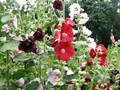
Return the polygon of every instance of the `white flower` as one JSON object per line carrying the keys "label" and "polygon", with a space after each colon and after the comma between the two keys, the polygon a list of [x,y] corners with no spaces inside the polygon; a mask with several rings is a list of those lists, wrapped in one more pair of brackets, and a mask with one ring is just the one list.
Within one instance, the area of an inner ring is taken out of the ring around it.
{"label": "white flower", "polygon": [[16,2],[19,6],[20,11],[21,10],[23,6],[27,4],[27,1],[25,0],[16,0]]}
{"label": "white flower", "polygon": [[70,11],[69,15],[72,20],[73,20],[75,16],[80,14],[80,11],[84,11],[80,6],[78,3],[73,3],[75,4],[70,5],[69,9]]}
{"label": "white flower", "polygon": [[80,14],[80,12],[81,8],[79,4],[75,3],[71,5],[70,4],[69,10],[70,8],[70,13],[73,14]]}
{"label": "white flower", "polygon": [[0,0],[0,3],[6,3],[6,0]]}
{"label": "white flower", "polygon": [[55,86],[56,84],[57,86],[57,84],[60,79],[60,77],[61,73],[59,69],[54,69],[56,70],[53,70],[50,74],[48,78],[48,80],[51,84]]}
{"label": "white flower", "polygon": [[87,26],[83,26],[83,34],[84,34],[88,36],[89,36],[93,33],[87,28],[85,27]]}
{"label": "white flower", "polygon": [[18,83],[19,87],[23,87],[25,83],[25,82],[24,78],[20,78],[18,81]]}
{"label": "white flower", "polygon": [[16,29],[17,27],[17,17],[15,15],[13,18],[13,24]]}
{"label": "white flower", "polygon": [[87,41],[88,43],[87,44],[90,49],[92,48],[95,49],[96,47],[96,43],[93,38],[88,38]]}
{"label": "white flower", "polygon": [[28,0],[31,5],[33,6],[35,4],[36,0]]}
{"label": "white flower", "polygon": [[71,68],[66,67],[64,67],[65,72],[66,70],[66,75],[71,75],[75,73],[70,69]]}
{"label": "white flower", "polygon": [[91,43],[92,42],[94,42],[94,39],[90,37],[86,39],[88,40],[87,41]]}
{"label": "white flower", "polygon": [[79,24],[85,24],[89,19],[88,14],[86,13],[81,13],[80,15],[80,19]]}
{"label": "white flower", "polygon": [[4,24],[2,27],[2,31],[8,33],[10,29],[11,28],[7,25],[9,24]]}

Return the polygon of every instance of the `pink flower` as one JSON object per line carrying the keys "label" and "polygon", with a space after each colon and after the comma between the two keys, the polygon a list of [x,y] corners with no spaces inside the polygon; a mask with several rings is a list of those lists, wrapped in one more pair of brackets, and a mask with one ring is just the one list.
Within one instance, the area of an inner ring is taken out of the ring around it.
{"label": "pink flower", "polygon": [[56,84],[57,86],[57,84],[60,79],[60,77],[61,73],[59,69],[54,69],[56,70],[53,70],[50,74],[48,78],[48,80],[51,84],[55,86]]}
{"label": "pink flower", "polygon": [[20,78],[18,81],[18,83],[19,87],[23,87],[25,83],[25,82],[24,78]]}
{"label": "pink flower", "polygon": [[9,28],[8,24],[4,24],[2,27],[2,31],[8,33],[10,30],[10,26]]}
{"label": "pink flower", "polygon": [[13,24],[16,29],[17,27],[17,17],[15,15],[13,18]]}
{"label": "pink flower", "polygon": [[110,36],[110,38],[112,43],[114,44],[115,42],[115,38],[113,34]]}

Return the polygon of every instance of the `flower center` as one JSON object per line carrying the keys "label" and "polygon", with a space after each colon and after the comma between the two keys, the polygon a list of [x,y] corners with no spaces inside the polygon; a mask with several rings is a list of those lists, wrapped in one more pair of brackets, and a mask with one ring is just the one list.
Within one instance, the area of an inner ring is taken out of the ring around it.
{"label": "flower center", "polygon": [[65,49],[63,49],[65,48],[61,49],[61,53],[65,54],[63,53],[65,53]]}
{"label": "flower center", "polygon": [[63,37],[67,36],[67,33],[62,33]]}
{"label": "flower center", "polygon": [[76,10],[74,11],[78,11],[78,8],[77,7],[73,8]]}

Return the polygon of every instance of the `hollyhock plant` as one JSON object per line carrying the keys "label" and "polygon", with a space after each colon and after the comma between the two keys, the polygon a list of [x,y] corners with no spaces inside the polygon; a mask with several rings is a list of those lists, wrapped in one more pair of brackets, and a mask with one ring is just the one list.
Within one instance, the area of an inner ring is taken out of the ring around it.
{"label": "hollyhock plant", "polygon": [[103,44],[98,44],[96,47],[96,51],[98,59],[100,57],[101,57],[105,56],[106,58],[107,54],[107,50]]}
{"label": "hollyhock plant", "polygon": [[89,52],[90,57],[93,58],[96,56],[96,53],[94,49],[92,47]]}
{"label": "hollyhock plant", "polygon": [[58,43],[55,47],[55,54],[58,59],[64,61],[68,61],[74,54],[74,50],[72,46],[72,43],[70,42],[62,42]]}
{"label": "hollyhock plant", "polygon": [[72,26],[68,24],[64,23],[63,22],[61,29],[61,33],[60,38],[62,42],[71,42],[73,39],[73,35]]}
{"label": "hollyhock plant", "polygon": [[60,42],[60,32],[59,31],[54,33],[54,37],[51,39],[50,44],[51,47],[55,47],[58,42]]}
{"label": "hollyhock plant", "polygon": [[68,25],[74,26],[75,24],[75,22],[69,18],[65,18],[65,23],[70,24]]}
{"label": "hollyhock plant", "polygon": [[95,43],[94,39],[89,37],[88,39],[87,37],[87,41],[88,43],[87,44],[90,49],[93,48],[95,51],[96,45],[96,41]]}
{"label": "hollyhock plant", "polygon": [[21,41],[20,42],[18,47],[20,51],[21,50],[25,52],[32,52],[36,53],[36,49],[37,50],[35,42],[34,37],[31,37],[25,40]]}
{"label": "hollyhock plant", "polygon": [[92,77],[91,79],[91,76],[86,76],[85,79],[86,84],[87,83],[91,81]]}
{"label": "hollyhock plant", "polygon": [[18,85],[19,87],[23,87],[25,83],[25,82],[24,78],[20,78],[18,81]]}
{"label": "hollyhock plant", "polygon": [[115,38],[113,34],[110,36],[111,43],[112,41],[113,45],[115,42]]}
{"label": "hollyhock plant", "polygon": [[15,0],[15,1],[19,7],[20,11],[23,7],[23,6],[27,4],[27,1],[25,0]]}
{"label": "hollyhock plant", "polygon": [[0,0],[0,3],[6,3],[6,0]]}
{"label": "hollyhock plant", "polygon": [[74,73],[71,69],[65,66],[64,69],[66,73],[66,75],[73,75]]}
{"label": "hollyhock plant", "polygon": [[83,10],[78,3],[73,3],[75,4],[70,5],[69,10],[70,8],[70,12],[69,15],[72,20],[76,17],[75,16],[80,14],[80,11],[84,11]]}
{"label": "hollyhock plant", "polygon": [[120,72],[118,70],[114,69],[112,71],[111,69],[111,73],[114,75],[116,75]]}
{"label": "hollyhock plant", "polygon": [[103,66],[107,66],[105,65],[106,63],[106,56],[101,56],[103,57],[99,57],[100,61],[100,65]]}
{"label": "hollyhock plant", "polygon": [[83,24],[81,25],[88,23],[86,22],[90,19],[89,18],[87,13],[81,13],[80,15],[80,19],[79,24]]}
{"label": "hollyhock plant", "polygon": [[91,59],[89,60],[88,60],[86,65],[89,66],[93,65],[93,60]]}
{"label": "hollyhock plant", "polygon": [[58,10],[62,10],[63,9],[63,5],[61,0],[54,0],[53,3],[53,7]]}
{"label": "hollyhock plant", "polygon": [[57,84],[60,79],[61,73],[59,69],[54,69],[56,70],[53,70],[50,74],[48,78],[48,80],[53,86],[57,85]]}
{"label": "hollyhock plant", "polygon": [[43,32],[41,28],[37,28],[37,30],[33,35],[35,40],[42,41],[44,37],[45,33]]}
{"label": "hollyhock plant", "polygon": [[9,28],[8,24],[4,24],[2,27],[2,31],[8,33],[10,30],[10,26]]}
{"label": "hollyhock plant", "polygon": [[93,33],[87,28],[85,27],[87,26],[83,26],[83,34],[84,34],[88,36],[89,36]]}
{"label": "hollyhock plant", "polygon": [[13,24],[16,29],[17,27],[17,16],[14,16],[13,19]]}

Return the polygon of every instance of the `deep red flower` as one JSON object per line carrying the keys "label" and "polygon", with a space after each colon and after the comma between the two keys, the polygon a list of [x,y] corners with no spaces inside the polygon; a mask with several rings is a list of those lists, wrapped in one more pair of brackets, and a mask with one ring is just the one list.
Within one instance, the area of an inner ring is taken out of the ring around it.
{"label": "deep red flower", "polygon": [[35,39],[39,41],[43,40],[43,38],[45,34],[42,30],[41,28],[38,28],[36,32],[35,32],[33,36],[34,36]]}
{"label": "deep red flower", "polygon": [[55,0],[53,3],[53,7],[56,9],[61,10],[63,9],[63,5],[61,0]]}
{"label": "deep red flower", "polygon": [[72,47],[72,43],[70,42],[62,42],[58,43],[55,47],[55,53],[56,57],[60,60],[67,61],[74,55],[74,48]]}
{"label": "deep red flower", "polygon": [[100,61],[100,65],[103,66],[105,66],[106,60],[106,56],[101,56],[103,57],[99,57]]}
{"label": "deep red flower", "polygon": [[18,45],[19,50],[21,50],[25,52],[32,52],[36,53],[37,48],[36,47],[35,40],[31,37],[30,36],[27,40],[21,41],[20,42],[19,47]]}
{"label": "deep red flower", "polygon": [[107,86],[107,90],[110,90],[111,84],[110,86],[110,81],[108,81]]}
{"label": "deep red flower", "polygon": [[59,27],[58,23],[56,23],[53,25],[53,29],[58,29]]}
{"label": "deep red flower", "polygon": [[64,23],[63,22],[61,29],[61,38],[60,38],[62,42],[72,42],[73,38],[73,35],[72,26],[68,24]]}
{"label": "deep red flower", "polygon": [[96,46],[96,50],[97,56],[98,58],[103,56],[107,56],[107,50],[103,44],[99,44]]}
{"label": "deep red flower", "polygon": [[96,90],[96,85],[93,85],[92,90]]}
{"label": "deep red flower", "polygon": [[56,32],[55,34],[54,32],[54,36],[50,41],[50,45],[51,47],[55,47],[56,45],[56,43],[57,45],[60,40],[60,32]]}
{"label": "deep red flower", "polygon": [[96,53],[94,49],[92,47],[89,52],[90,57],[93,58],[96,56]]}

